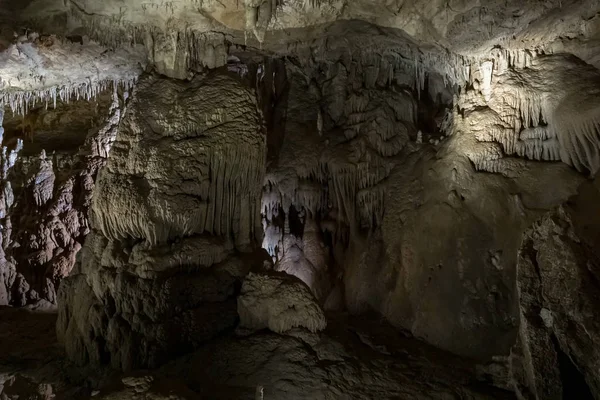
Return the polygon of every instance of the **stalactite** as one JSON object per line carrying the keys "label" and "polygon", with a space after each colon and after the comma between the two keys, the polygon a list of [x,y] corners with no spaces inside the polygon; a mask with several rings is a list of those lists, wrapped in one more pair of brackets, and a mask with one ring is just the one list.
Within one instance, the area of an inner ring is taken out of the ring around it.
{"label": "stalactite", "polygon": [[[176,52],[168,56],[172,58],[180,58],[184,63],[183,67],[185,71],[199,67],[216,68],[227,64],[227,47],[225,35],[221,33],[197,31],[188,27],[184,28],[169,26],[165,29],[149,25],[141,25],[119,21],[107,16],[91,15],[86,14],[76,7],[71,7],[71,17],[82,25],[91,39],[107,47],[116,48],[126,45],[144,44],[151,58],[161,55],[164,50]],[[165,46],[163,42],[167,42],[170,40],[176,42]]]}
{"label": "stalactite", "polygon": [[104,92],[110,87],[120,87],[127,91],[132,89],[137,80],[137,76],[133,76],[125,79],[111,80],[107,80],[95,82],[86,82],[81,84],[69,85],[58,87],[54,87],[47,89],[28,91],[6,92],[0,92],[0,107],[4,108],[8,105],[15,114],[25,115],[31,107],[35,107],[38,102],[45,102],[47,108],[49,103],[55,108],[57,99],[66,103],[73,99],[77,100],[84,99],[89,101],[96,98],[100,93]]}
{"label": "stalactite", "polygon": [[[543,55],[545,51],[495,49],[493,66],[480,64],[479,77],[483,83],[479,86],[472,75],[471,80],[475,89],[480,89],[484,99],[478,107],[489,106],[494,116],[490,114],[483,118],[482,111],[478,111],[476,115],[482,115],[480,119],[469,118],[480,125],[471,128],[478,141],[484,142],[493,141],[501,144],[504,155],[509,156],[513,155],[541,161],[563,161],[579,170],[594,174],[600,167],[600,123],[600,108],[596,107],[594,101],[595,95],[590,94],[587,86],[581,86],[577,81],[578,72],[582,75],[582,79],[597,79],[597,72],[560,55],[551,56]],[[561,103],[566,96],[570,96],[569,102],[580,103],[579,109],[566,111],[567,104]],[[487,154],[482,154],[474,159],[475,166],[482,165],[483,161],[494,162],[495,158],[489,159]],[[561,70],[574,69],[569,76],[568,83],[562,82]],[[477,101],[463,96],[469,108],[473,106]],[[554,85],[549,85],[539,79],[551,81]],[[497,76],[498,82],[492,82],[492,76]]]}

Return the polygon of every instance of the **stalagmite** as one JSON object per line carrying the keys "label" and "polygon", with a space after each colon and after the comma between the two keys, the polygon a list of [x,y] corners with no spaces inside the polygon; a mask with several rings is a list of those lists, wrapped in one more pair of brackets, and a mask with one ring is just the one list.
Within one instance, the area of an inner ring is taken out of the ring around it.
{"label": "stalagmite", "polygon": [[317,332],[326,328],[327,323],[323,312],[306,286],[298,279],[286,274],[277,274],[261,275],[250,273],[244,282],[241,293],[238,299],[238,312],[240,313],[241,327],[246,329],[257,330],[267,327],[274,332],[283,333],[297,327],[304,327],[313,332]]}

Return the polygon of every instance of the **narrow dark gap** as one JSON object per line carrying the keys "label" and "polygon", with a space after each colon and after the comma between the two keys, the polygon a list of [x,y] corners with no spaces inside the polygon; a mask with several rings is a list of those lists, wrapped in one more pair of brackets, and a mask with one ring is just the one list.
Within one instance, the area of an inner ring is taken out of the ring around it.
{"label": "narrow dark gap", "polygon": [[563,392],[562,399],[567,400],[577,399],[580,400],[594,400],[594,397],[582,373],[569,357],[561,348],[556,337],[552,334],[551,338],[557,355],[561,379],[563,386]]}
{"label": "narrow dark gap", "polygon": [[425,79],[425,85],[424,89],[420,93],[419,103],[417,109],[417,128],[422,131],[432,133],[437,133],[438,130],[435,124],[433,116],[436,112],[437,105],[435,101],[431,96],[429,92],[429,88],[430,84],[429,79]]}
{"label": "narrow dark gap", "polygon": [[441,135],[440,129],[439,125],[445,116],[448,108],[452,103],[452,99],[447,89],[443,92],[434,93],[435,99],[432,95],[431,86],[436,84],[432,82],[441,80],[442,78],[438,76],[428,76],[425,80],[425,84],[424,88],[420,93],[419,98],[415,93],[415,98],[418,98],[416,128],[424,133],[436,136]]}
{"label": "narrow dark gap", "polygon": [[304,231],[304,219],[301,210],[297,210],[292,204],[289,209],[289,215],[288,213],[290,234],[291,234],[299,238],[302,238]]}

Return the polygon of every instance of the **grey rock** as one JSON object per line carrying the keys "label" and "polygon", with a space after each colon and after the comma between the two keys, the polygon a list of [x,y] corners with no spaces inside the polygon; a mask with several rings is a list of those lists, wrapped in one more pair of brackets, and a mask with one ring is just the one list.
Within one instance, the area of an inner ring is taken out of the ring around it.
{"label": "grey rock", "polygon": [[88,235],[76,273],[65,280],[59,290],[59,320],[57,329],[70,357],[80,363],[109,364],[116,368],[127,370],[138,367],[155,367],[176,356],[191,351],[203,342],[235,326],[237,322],[236,297],[241,280],[254,265],[263,266],[260,251],[252,253],[257,231],[260,183],[264,172],[265,142],[254,97],[235,80],[218,72],[188,83],[147,75],[139,84],[122,122],[107,165],[100,173],[91,212],[92,233]]}
{"label": "grey rock", "polygon": [[250,273],[244,280],[237,302],[237,310],[240,317],[240,325],[241,329],[258,330],[266,328],[278,333],[283,333],[297,327],[303,327],[312,332],[317,332],[326,328],[327,322],[323,312],[307,286],[303,282],[291,275],[283,273],[258,274]]}
{"label": "grey rock", "polygon": [[599,222],[597,205],[600,200],[600,192],[597,179],[581,186],[578,195],[538,221],[526,232],[520,252],[518,269],[521,316],[520,343],[516,351],[523,373],[522,390],[534,398],[545,399],[569,397],[594,398],[600,394],[598,373],[600,355],[597,350],[600,330],[595,314],[598,307],[598,290],[597,277],[600,260],[598,251],[600,247]]}

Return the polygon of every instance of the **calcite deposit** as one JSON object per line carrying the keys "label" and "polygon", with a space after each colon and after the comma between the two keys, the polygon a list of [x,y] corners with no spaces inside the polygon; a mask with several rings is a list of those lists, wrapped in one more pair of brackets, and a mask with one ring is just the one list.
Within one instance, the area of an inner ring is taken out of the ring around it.
{"label": "calcite deposit", "polygon": [[[0,5],[0,304],[6,319],[6,347],[0,346],[0,394],[3,398],[214,399],[379,399],[504,398],[527,399],[600,398],[598,299],[600,200],[597,175],[600,167],[600,6],[596,0],[189,0],[173,1],[151,0],[7,0]],[[45,329],[23,342],[15,336],[36,320]],[[48,358],[33,355],[39,347],[48,349]]]}

